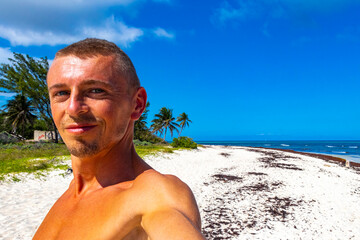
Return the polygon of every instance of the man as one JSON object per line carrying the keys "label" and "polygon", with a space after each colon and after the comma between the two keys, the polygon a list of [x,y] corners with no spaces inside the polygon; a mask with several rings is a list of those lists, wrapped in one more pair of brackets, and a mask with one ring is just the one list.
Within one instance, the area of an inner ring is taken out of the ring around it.
{"label": "man", "polygon": [[86,39],[60,50],[56,55],[47,77],[47,81],[53,118],[60,134],[70,152],[74,177],[67,190],[57,201],[51,209],[35,234],[34,239],[87,239],[204,239],[200,232],[200,217],[194,197],[190,189],[176,177],[169,175],[163,175],[155,171],[136,154],[132,140],[134,123],[144,111],[147,98],[146,91],[141,87],[134,68],[128,56],[113,43],[97,39]]}

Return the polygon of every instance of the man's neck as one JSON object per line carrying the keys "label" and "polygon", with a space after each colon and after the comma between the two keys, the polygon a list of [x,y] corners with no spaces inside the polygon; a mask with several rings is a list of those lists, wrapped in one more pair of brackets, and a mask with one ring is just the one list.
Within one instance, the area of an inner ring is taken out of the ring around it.
{"label": "man's neck", "polygon": [[136,154],[132,141],[127,144],[120,143],[91,157],[79,158],[75,156],[71,156],[74,177],[75,191],[76,197],[108,186],[135,179],[138,174],[137,165],[138,167],[137,161],[142,161]]}

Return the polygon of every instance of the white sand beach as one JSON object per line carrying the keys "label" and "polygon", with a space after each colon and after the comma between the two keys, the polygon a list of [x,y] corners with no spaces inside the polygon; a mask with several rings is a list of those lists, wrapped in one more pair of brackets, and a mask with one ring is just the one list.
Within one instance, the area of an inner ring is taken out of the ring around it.
{"label": "white sand beach", "polygon": [[[180,151],[170,154],[164,154],[149,157],[145,159],[151,166],[162,173],[174,174],[188,184],[194,192],[201,213],[203,233],[207,239],[360,239],[360,171],[312,157],[294,153],[265,149],[238,147],[206,146],[196,150]],[[64,171],[52,171],[40,180],[33,175],[23,175],[21,182],[1,182],[0,203],[0,239],[31,239],[37,228],[54,202],[66,189],[72,177],[71,173],[64,176]]]}

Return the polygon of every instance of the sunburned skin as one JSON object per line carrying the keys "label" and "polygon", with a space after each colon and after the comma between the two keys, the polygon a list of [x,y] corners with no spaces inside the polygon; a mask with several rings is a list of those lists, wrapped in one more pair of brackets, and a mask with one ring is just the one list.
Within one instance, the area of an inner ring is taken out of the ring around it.
{"label": "sunburned skin", "polygon": [[[154,232],[154,238],[149,238],[147,233],[144,229],[144,225],[148,224],[150,228],[152,223],[146,219],[153,213],[165,211],[170,217],[166,215],[163,220],[158,221],[163,223],[158,227],[162,231],[175,231],[167,235],[175,237],[170,239],[176,239],[176,230],[175,226],[179,227],[179,224],[190,225],[183,228],[183,230],[189,228],[189,238],[180,238],[183,239],[202,239],[200,234],[197,229],[200,229],[200,221],[197,209],[195,208],[196,204],[190,190],[178,179],[172,176],[168,176],[162,175],[153,170],[147,170],[133,181],[118,184],[93,191],[78,199],[74,198],[74,182],[71,183],[69,188],[55,204],[46,217],[34,238],[35,239],[152,239],[164,239],[155,237],[161,232]],[[173,219],[177,225],[169,224],[171,220],[171,215],[175,215],[174,218],[179,218],[176,214],[180,215],[180,219]],[[149,235],[153,232],[148,230]],[[194,238],[194,234],[199,236]]]}
{"label": "sunburned skin", "polygon": [[161,174],[154,170],[137,155],[132,141],[134,123],[141,115],[145,108],[146,102],[146,91],[141,87],[129,92],[126,81],[113,69],[114,56],[95,56],[84,60],[71,55],[55,59],[49,71],[47,80],[53,118],[59,132],[70,151],[74,178],[70,184],[68,189],[57,201],[53,206],[38,229],[33,239],[42,239],[46,240],[59,239],[64,240],[79,239],[83,240],[100,239],[104,240],[111,239],[204,239],[200,231],[200,217],[196,202],[192,192],[186,184],[174,176]]}

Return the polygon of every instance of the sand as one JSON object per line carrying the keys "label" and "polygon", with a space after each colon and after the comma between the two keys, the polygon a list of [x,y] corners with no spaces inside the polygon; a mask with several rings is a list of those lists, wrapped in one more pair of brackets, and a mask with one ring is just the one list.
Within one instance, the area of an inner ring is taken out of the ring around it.
{"label": "sand", "polygon": [[[202,218],[202,230],[207,239],[360,239],[360,171],[312,157],[294,153],[265,149],[238,147],[206,146],[197,150],[177,151],[172,154],[163,154],[146,158],[147,162],[158,171],[176,175],[191,187],[197,200]],[[56,199],[64,192],[71,180],[72,176],[61,171],[52,171],[39,180],[35,174],[21,175],[22,182],[6,182],[0,183],[0,239],[31,239],[37,228]]]}

